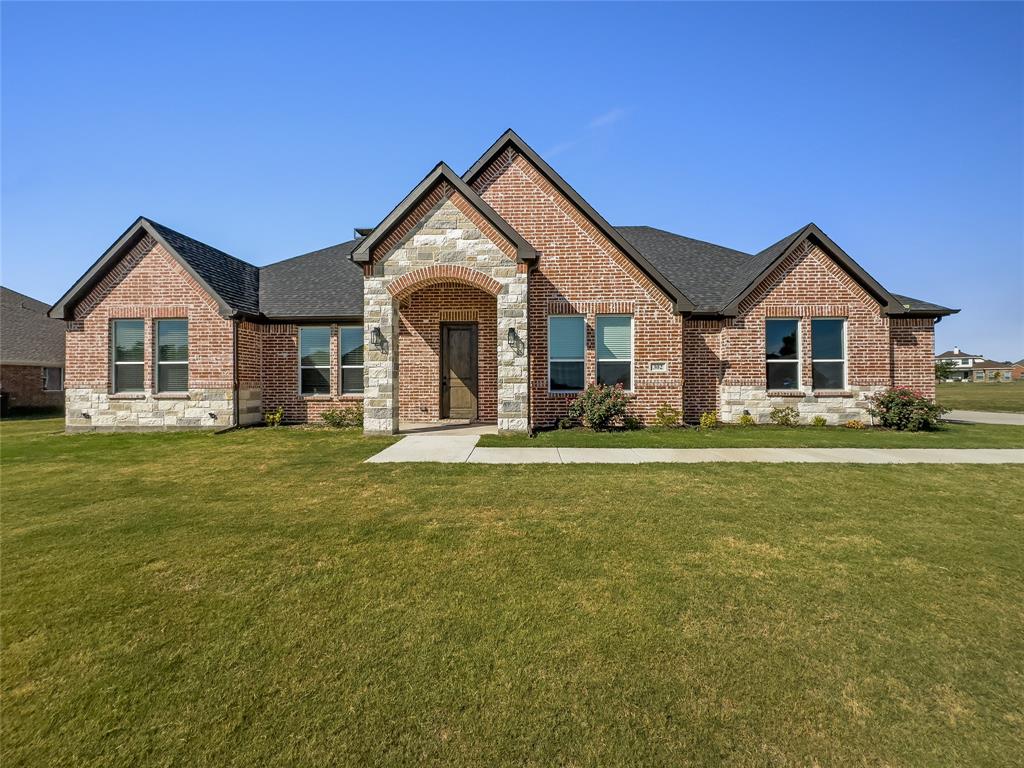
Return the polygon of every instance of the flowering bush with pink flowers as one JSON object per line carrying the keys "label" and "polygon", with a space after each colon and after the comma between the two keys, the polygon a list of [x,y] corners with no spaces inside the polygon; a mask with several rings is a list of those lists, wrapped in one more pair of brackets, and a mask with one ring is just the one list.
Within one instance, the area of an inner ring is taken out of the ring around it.
{"label": "flowering bush with pink flowers", "polygon": [[939,405],[919,392],[907,387],[894,387],[869,398],[870,405],[868,412],[879,421],[880,426],[901,431],[926,431],[936,429],[941,416],[950,410]]}

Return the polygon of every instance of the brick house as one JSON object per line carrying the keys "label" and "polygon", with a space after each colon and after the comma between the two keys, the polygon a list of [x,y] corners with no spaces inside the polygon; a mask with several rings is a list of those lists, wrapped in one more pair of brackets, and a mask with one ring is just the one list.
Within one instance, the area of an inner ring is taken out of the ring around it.
{"label": "brick house", "polygon": [[4,287],[0,287],[0,395],[4,416],[9,411],[62,408],[64,401],[63,382],[65,329],[63,323],[47,316],[49,306],[45,303]]}
{"label": "brick house", "polygon": [[67,322],[67,425],[69,429],[212,427],[258,423],[265,412],[281,408],[286,422],[316,421],[325,410],[362,402],[366,432],[393,433],[401,422],[465,419],[496,422],[501,431],[520,432],[554,425],[580,390],[591,382],[620,383],[631,393],[634,415],[648,421],[663,403],[681,410],[689,421],[712,409],[731,422],[746,412],[763,422],[775,405],[793,405],[805,419],[822,413],[831,422],[866,417],[866,396],[891,385],[909,385],[933,395],[933,323],[956,310],[890,293],[812,223],[753,255],[644,226],[613,227],[512,131],[507,131],[461,177],[441,162],[373,229],[359,229],[352,240],[260,268],[142,217],[135,221],[50,311]]}

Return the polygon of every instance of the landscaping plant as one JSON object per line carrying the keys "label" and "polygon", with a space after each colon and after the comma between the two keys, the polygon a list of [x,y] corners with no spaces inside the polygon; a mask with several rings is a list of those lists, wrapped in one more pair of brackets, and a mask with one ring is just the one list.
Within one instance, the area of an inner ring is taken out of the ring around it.
{"label": "landscaping plant", "polygon": [[717,411],[709,411],[701,414],[699,422],[699,429],[702,431],[708,431],[713,429],[718,425],[719,419]]}
{"label": "landscaping plant", "polygon": [[621,385],[609,386],[598,384],[591,384],[578,396],[573,400],[569,408],[567,418],[570,423],[579,424],[589,429],[600,431],[608,430],[614,426],[626,426],[624,421],[629,403],[629,398]]}
{"label": "landscaping plant", "polygon": [[741,426],[752,426],[756,425],[756,421],[754,417],[748,412],[744,412],[739,418],[738,423]]}
{"label": "landscaping plant", "polygon": [[821,415],[816,415],[812,420],[812,425],[818,427],[822,427],[827,426],[827,419]]}
{"label": "landscaping plant", "polygon": [[324,411],[321,415],[324,422],[329,426],[337,428],[349,428],[362,426],[363,422],[363,408],[362,403],[357,403],[338,409],[332,409]]}
{"label": "landscaping plant", "polygon": [[886,428],[904,431],[928,431],[937,428],[940,417],[949,410],[939,405],[919,392],[908,387],[894,387],[869,398],[870,405],[868,412],[879,420],[879,424]]}
{"label": "landscaping plant", "polygon": [[681,411],[666,403],[662,403],[655,412],[655,422],[658,426],[665,427],[676,427],[679,425],[682,415]]}
{"label": "landscaping plant", "polygon": [[772,422],[778,426],[791,427],[796,426],[799,420],[797,410],[790,405],[785,407],[774,407],[770,412],[769,417]]}
{"label": "landscaping plant", "polygon": [[856,419],[851,419],[845,422],[844,427],[851,429],[858,430],[865,429],[866,425],[862,420]]}
{"label": "landscaping plant", "polygon": [[278,426],[281,424],[283,416],[283,407],[279,407],[272,411],[265,412],[264,417],[264,421],[267,426],[274,427]]}

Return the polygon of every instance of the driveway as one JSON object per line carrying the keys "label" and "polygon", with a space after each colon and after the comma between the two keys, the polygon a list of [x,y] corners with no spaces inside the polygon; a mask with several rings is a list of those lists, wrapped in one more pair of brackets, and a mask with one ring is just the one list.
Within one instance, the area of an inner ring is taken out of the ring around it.
{"label": "driveway", "polygon": [[1011,413],[965,410],[952,410],[942,418],[946,420],[969,423],[1024,426],[1024,414],[1018,413]]}

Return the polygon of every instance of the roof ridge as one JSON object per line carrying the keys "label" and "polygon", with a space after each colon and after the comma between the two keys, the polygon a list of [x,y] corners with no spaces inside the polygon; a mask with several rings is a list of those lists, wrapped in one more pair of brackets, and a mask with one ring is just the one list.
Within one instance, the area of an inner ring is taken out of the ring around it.
{"label": "roof ridge", "polygon": [[710,241],[685,235],[649,225],[614,225],[616,230],[620,230],[625,228],[646,229],[670,235],[674,237],[679,237],[697,243],[708,245],[751,258],[756,255],[741,250]]}

